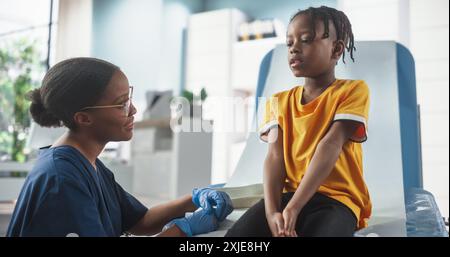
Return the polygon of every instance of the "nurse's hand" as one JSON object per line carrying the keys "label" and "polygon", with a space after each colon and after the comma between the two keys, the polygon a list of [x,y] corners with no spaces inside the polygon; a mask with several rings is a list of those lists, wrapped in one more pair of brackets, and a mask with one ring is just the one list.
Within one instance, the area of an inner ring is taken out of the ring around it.
{"label": "nurse's hand", "polygon": [[194,235],[206,233],[214,231],[218,228],[218,221],[216,217],[212,213],[208,213],[205,209],[199,209],[193,213],[189,213],[183,218],[176,219],[170,222],[165,226],[163,230],[170,228],[174,224],[185,234],[190,237]]}
{"label": "nurse's hand", "polygon": [[204,209],[209,213],[213,212],[219,221],[222,221],[234,210],[231,199],[227,193],[208,188],[194,188],[192,194],[192,200],[196,207],[200,207]]}

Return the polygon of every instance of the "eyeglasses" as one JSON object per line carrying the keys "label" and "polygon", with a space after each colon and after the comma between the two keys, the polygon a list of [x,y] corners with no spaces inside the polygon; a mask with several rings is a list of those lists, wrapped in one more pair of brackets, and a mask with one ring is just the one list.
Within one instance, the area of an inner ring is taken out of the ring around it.
{"label": "eyeglasses", "polygon": [[129,95],[128,99],[124,104],[114,105],[106,105],[90,106],[82,108],[81,111],[85,110],[94,109],[114,108],[121,108],[123,111],[125,116],[128,116],[130,111],[132,101],[133,91],[133,86],[130,86]]}

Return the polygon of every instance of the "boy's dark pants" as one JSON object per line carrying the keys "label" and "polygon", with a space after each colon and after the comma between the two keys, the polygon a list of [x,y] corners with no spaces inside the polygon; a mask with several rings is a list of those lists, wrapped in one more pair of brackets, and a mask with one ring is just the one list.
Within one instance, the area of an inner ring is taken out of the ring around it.
{"label": "boy's dark pants", "polygon": [[[316,193],[304,207],[301,211],[297,219],[296,226],[296,231],[298,236],[311,237],[352,237],[356,229],[357,220],[354,214],[348,207],[336,200],[319,193]],[[228,237],[268,237],[272,236],[266,219],[264,198],[248,210],[228,231],[225,236]],[[281,205],[283,210],[292,197],[294,193],[291,192],[287,193],[283,193]]]}

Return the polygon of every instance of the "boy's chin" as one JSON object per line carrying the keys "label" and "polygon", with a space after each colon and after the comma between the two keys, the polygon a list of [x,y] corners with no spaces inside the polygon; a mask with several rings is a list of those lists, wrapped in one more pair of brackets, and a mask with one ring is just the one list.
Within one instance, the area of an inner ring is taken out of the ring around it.
{"label": "boy's chin", "polygon": [[291,70],[293,75],[296,77],[306,77],[306,74],[303,72],[296,70]]}

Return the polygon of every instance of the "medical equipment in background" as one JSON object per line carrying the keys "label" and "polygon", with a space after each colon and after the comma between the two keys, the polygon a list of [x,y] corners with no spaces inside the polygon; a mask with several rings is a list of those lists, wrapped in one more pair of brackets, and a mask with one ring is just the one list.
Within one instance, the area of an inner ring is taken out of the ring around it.
{"label": "medical equipment in background", "polygon": [[144,111],[143,118],[144,120],[151,119],[158,119],[170,117],[170,108],[167,108],[170,104],[171,99],[173,95],[172,90],[162,91],[153,91],[151,90],[146,92],[147,109]]}
{"label": "medical equipment in background", "polygon": [[[392,41],[360,41],[354,43],[357,49],[355,53],[355,63],[348,61],[345,65],[340,60],[336,70],[337,78],[362,79],[369,85],[371,102],[368,125],[368,141],[363,144],[364,177],[368,186],[373,206],[373,211],[368,227],[356,232],[354,236],[448,236],[442,217],[432,195],[423,188],[422,180],[419,121],[416,93],[414,60],[411,54],[404,46]],[[256,197],[262,193],[257,188],[262,186],[263,164],[267,151],[267,145],[259,141],[258,133],[250,132],[244,151],[233,175],[225,186],[221,189],[222,185],[212,185],[219,190],[232,190],[232,200],[244,197]],[[266,55],[261,63],[256,96],[270,97],[273,93],[285,90],[303,83],[301,79],[293,77],[286,62],[286,45],[279,45]],[[217,230],[202,236],[223,236],[233,224],[245,212],[245,208],[235,210]],[[261,123],[263,111],[258,111],[255,116],[255,126]],[[264,100],[257,105],[257,110],[264,110]],[[242,192],[238,191],[241,186]]]}

